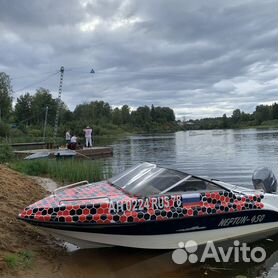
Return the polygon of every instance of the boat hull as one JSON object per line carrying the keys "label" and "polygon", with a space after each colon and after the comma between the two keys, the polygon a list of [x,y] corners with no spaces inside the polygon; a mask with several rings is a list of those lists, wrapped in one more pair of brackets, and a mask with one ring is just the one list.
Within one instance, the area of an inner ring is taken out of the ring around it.
{"label": "boat hull", "polygon": [[199,245],[204,245],[207,241],[220,242],[238,239],[244,239],[245,242],[252,242],[273,234],[278,232],[278,222],[271,222],[269,223],[264,223],[251,225],[233,227],[222,229],[217,229],[196,231],[180,233],[152,235],[132,235],[110,234],[76,231],[48,228],[41,228],[46,232],[57,238],[76,245],[81,248],[90,248],[111,247],[116,246],[137,248],[150,249],[174,249],[178,248],[178,243],[193,240]]}
{"label": "boat hull", "polygon": [[189,240],[194,240],[199,245],[205,244],[208,240],[216,242],[245,237],[245,242],[258,240],[260,235],[267,236],[267,233],[273,233],[278,232],[278,213],[275,211],[261,209],[263,210],[254,210],[193,217],[181,218],[173,218],[166,221],[149,221],[138,223],[122,223],[106,224],[76,223],[72,224],[56,222],[42,222],[34,220],[24,219],[31,224],[37,225],[54,236],[83,248],[89,248],[115,246],[152,249],[176,249],[179,242],[185,242]]}

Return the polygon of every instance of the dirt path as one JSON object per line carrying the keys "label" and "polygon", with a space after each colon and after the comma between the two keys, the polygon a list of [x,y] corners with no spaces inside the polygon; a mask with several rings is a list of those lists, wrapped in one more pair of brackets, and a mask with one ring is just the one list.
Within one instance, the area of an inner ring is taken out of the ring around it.
{"label": "dirt path", "polygon": [[28,205],[46,196],[48,192],[40,186],[36,181],[10,169],[6,166],[0,165],[0,276],[11,276],[20,277],[25,276],[32,277],[53,275],[53,272],[58,271],[59,267],[57,256],[63,254],[63,249],[55,245],[51,239],[41,233],[37,228],[20,221],[16,219],[19,212]]}

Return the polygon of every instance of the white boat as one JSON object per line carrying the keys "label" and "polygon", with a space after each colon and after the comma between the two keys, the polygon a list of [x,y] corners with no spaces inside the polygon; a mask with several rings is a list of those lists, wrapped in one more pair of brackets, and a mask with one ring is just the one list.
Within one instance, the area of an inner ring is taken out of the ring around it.
{"label": "white boat", "polygon": [[257,239],[278,232],[278,208],[277,181],[273,174],[267,169],[260,169],[254,173],[253,178],[254,189],[244,188],[216,180],[206,179],[179,171],[160,167],[149,163],[143,163],[132,167],[106,181],[95,183],[82,182],[57,189],[53,194],[25,208],[19,215],[19,219],[40,227],[52,235],[83,248],[119,246],[150,249],[176,249],[179,242],[194,240],[200,245],[210,241],[216,242],[239,238]]}
{"label": "white boat", "polygon": [[24,160],[29,160],[40,159],[44,159],[49,158],[49,157],[51,153],[46,151],[42,151],[40,152],[36,152],[24,158]]}

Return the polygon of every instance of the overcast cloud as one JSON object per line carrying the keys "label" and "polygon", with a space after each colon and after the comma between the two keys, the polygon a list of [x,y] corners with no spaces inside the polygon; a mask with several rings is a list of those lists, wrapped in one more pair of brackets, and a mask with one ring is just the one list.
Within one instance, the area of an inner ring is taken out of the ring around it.
{"label": "overcast cloud", "polygon": [[[96,100],[108,101],[112,106],[128,105],[135,108],[141,105],[169,106],[174,109],[177,117],[196,118],[210,116],[221,116],[226,112],[229,116],[235,107],[251,113],[259,103],[269,104],[277,100],[277,75],[278,71],[277,54],[277,1],[273,0],[236,1],[210,0],[132,0],[128,1],[106,0],[46,0],[42,1],[30,0],[0,0],[0,69],[11,76],[15,99],[21,94],[27,92],[34,93],[39,86],[50,89],[57,97],[59,75],[50,75],[58,71],[62,64],[65,68],[63,99],[71,110],[80,103]],[[90,74],[91,67],[95,70],[95,74]],[[42,82],[36,81],[48,79]]]}

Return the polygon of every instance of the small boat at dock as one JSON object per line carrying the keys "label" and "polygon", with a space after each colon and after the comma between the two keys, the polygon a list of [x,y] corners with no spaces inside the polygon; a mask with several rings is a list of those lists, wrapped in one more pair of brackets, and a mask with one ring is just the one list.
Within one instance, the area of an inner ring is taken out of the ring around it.
{"label": "small boat at dock", "polygon": [[41,159],[45,159],[49,158],[49,157],[51,153],[52,152],[44,151],[40,151],[42,152],[37,152],[32,154],[25,157],[24,160],[30,160]]}

